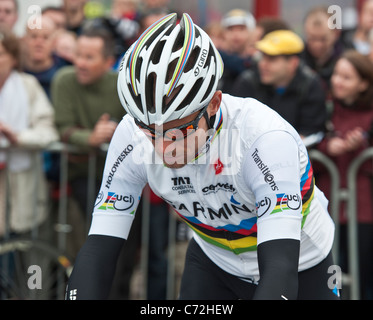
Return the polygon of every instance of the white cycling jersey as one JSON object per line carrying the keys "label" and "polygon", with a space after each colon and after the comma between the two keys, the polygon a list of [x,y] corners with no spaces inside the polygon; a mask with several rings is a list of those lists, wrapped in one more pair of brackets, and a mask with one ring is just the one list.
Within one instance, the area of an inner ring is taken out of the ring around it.
{"label": "white cycling jersey", "polygon": [[312,168],[305,146],[296,131],[274,111],[256,100],[239,98],[223,94],[223,99],[215,120],[213,134],[193,161],[179,169],[171,169],[165,166],[155,152],[151,143],[127,114],[118,126],[109,148],[100,192],[96,200],[90,233],[127,238],[143,188],[147,182],[154,192],[172,206],[179,217],[193,229],[195,239],[207,256],[222,269],[237,276],[255,281],[259,279],[257,256],[257,245],[263,242],[276,239],[297,239],[301,241],[299,264],[299,272],[320,263],[331,250],[334,234],[334,225],[327,211],[327,200],[315,185]]}

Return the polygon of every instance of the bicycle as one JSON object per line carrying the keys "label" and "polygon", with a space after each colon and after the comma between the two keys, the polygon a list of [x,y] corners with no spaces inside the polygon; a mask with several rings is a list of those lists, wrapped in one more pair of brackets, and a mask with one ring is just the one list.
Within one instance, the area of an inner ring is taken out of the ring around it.
{"label": "bicycle", "polygon": [[72,263],[70,259],[56,248],[40,240],[22,239],[0,241],[0,299],[25,300],[59,300],[64,298],[67,281],[72,270]]}

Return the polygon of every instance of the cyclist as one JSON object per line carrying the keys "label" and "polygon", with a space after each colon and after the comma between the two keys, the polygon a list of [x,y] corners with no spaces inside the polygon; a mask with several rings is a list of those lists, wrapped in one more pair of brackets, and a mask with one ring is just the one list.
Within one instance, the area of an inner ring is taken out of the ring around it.
{"label": "cyclist", "polygon": [[121,101],[128,114],[123,118],[114,135],[109,148],[100,191],[96,201],[89,235],[77,258],[67,289],[67,299],[103,299],[108,296],[119,252],[128,235],[143,188],[147,182],[155,193],[175,208],[175,212],[195,231],[188,248],[179,299],[333,299],[338,297],[328,281],[328,269],[333,263],[330,251],[333,243],[334,225],[327,211],[327,200],[314,184],[312,167],[305,147],[296,131],[274,111],[254,99],[231,97],[216,89],[224,68],[217,50],[207,34],[185,14],[177,25],[176,14],[170,14],[155,23],[144,32],[123,57],[118,79],[118,90]]}

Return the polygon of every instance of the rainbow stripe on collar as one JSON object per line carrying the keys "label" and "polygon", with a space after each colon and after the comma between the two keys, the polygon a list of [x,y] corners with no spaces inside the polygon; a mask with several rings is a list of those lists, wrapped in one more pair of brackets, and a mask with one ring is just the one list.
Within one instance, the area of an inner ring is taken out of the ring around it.
{"label": "rainbow stripe on collar", "polygon": [[[221,131],[223,124],[223,117],[221,108],[220,107],[220,112],[219,119],[216,126],[215,125],[215,130],[214,135],[210,137],[206,144],[212,144],[217,136],[218,136]],[[204,154],[206,153],[204,152],[198,152],[195,156],[195,158],[191,161],[196,161],[198,158]]]}

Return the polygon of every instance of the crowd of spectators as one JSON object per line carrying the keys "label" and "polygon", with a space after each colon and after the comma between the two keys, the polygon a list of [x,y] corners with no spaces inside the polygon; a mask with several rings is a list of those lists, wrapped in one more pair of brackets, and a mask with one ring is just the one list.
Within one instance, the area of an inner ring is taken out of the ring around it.
{"label": "crowd of spectators", "polygon": [[[12,32],[19,16],[17,0],[0,0],[0,145],[8,144],[23,147],[46,148],[51,142],[60,141],[76,146],[83,151],[97,148],[110,141],[117,125],[125,113],[116,92],[117,71],[123,54],[144,30],[161,17],[173,11],[168,0],[113,0],[110,12],[106,15],[89,20],[84,9],[88,0],[63,0],[62,7],[43,7],[41,23],[37,28],[26,26],[24,36],[19,40]],[[288,23],[280,18],[266,17],[257,21],[250,12],[237,8],[223,15],[221,21],[214,21],[204,27],[221,54],[225,68],[219,87],[224,93],[257,99],[274,109],[294,126],[309,147],[320,150],[334,161],[340,172],[342,189],[347,187],[346,171],[350,163],[364,150],[372,146],[373,125],[373,0],[365,0],[356,28],[348,30],[331,28],[328,23],[331,16],[326,7],[314,7],[305,15],[302,35],[297,34]],[[44,152],[42,159],[34,159],[26,149],[0,153],[0,221],[5,219],[5,167],[11,172],[10,187],[13,195],[23,194],[28,203],[35,203],[33,185],[30,181],[34,170],[38,168],[41,184],[36,202],[38,206],[37,225],[46,220],[47,194],[58,193],[59,157],[54,153]],[[372,162],[367,161],[358,173],[358,207],[359,249],[362,299],[373,298],[373,208],[372,195],[373,169]],[[157,225],[158,234],[151,237],[149,254],[153,263],[148,266],[148,277],[154,285],[148,287],[148,299],[165,299],[167,261],[164,254],[168,239],[168,206],[149,190],[146,194],[151,204],[151,225]],[[69,189],[85,221],[94,204],[87,204],[88,156],[71,154],[69,158]],[[11,232],[17,234],[27,232],[35,223],[32,214],[18,205],[16,197],[12,197],[10,223]],[[127,298],[133,266],[128,258],[120,261],[118,278],[112,298]],[[136,222],[122,255],[130,255],[135,260],[140,222]],[[316,184],[329,196],[329,176],[321,165],[315,165]],[[95,189],[100,186],[105,157],[98,156]],[[346,258],[346,231],[342,228],[341,258]],[[346,224],[346,206],[342,204],[340,216],[342,226]],[[0,222],[0,238],[4,235],[4,223]],[[343,269],[347,264],[342,260]]]}

